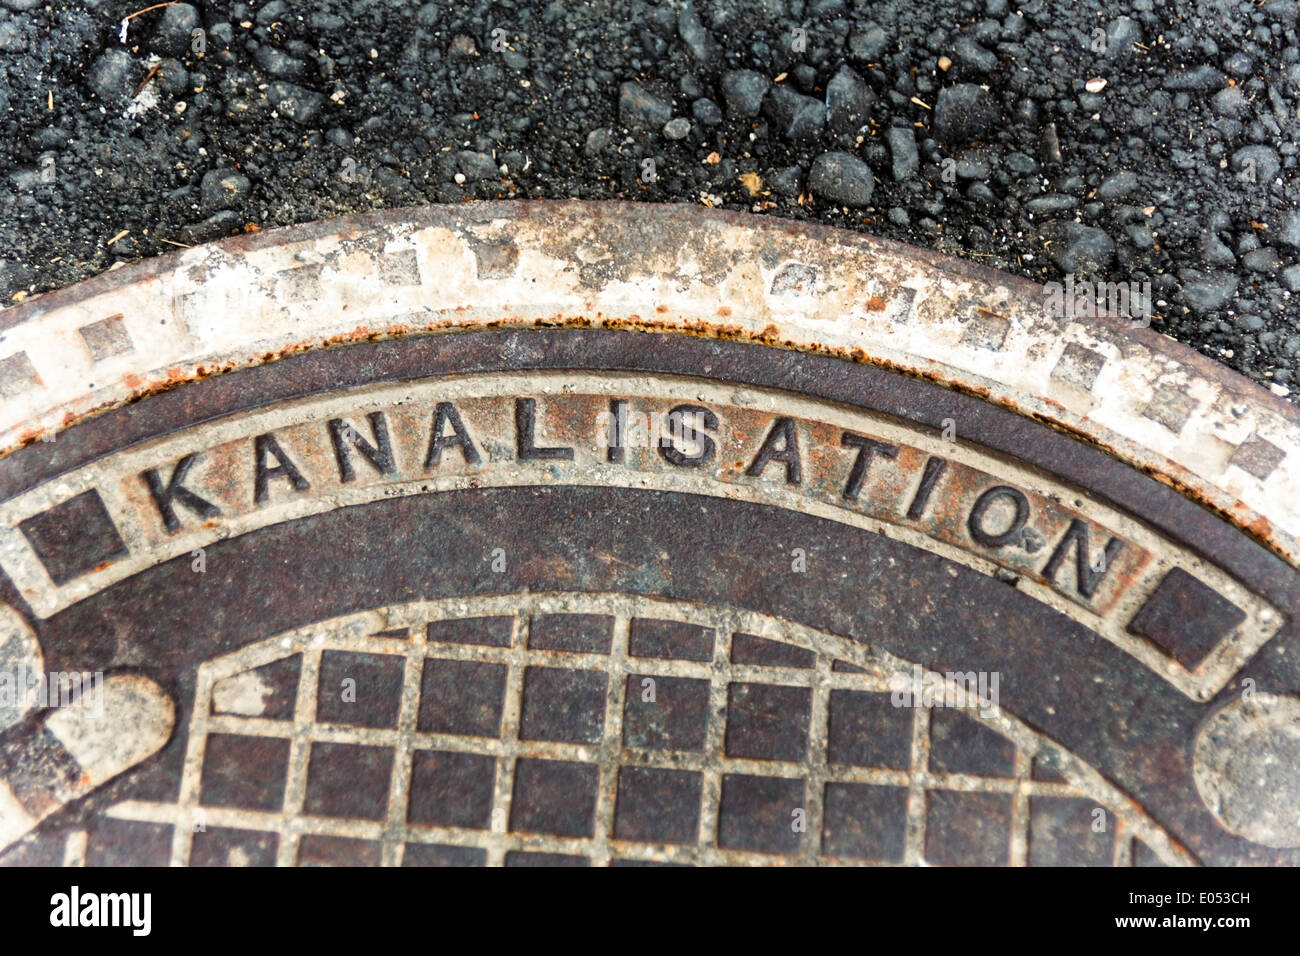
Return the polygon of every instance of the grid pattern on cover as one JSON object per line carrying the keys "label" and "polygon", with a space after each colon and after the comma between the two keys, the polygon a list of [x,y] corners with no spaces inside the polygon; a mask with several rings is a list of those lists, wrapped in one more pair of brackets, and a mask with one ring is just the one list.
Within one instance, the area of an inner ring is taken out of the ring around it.
{"label": "grid pattern on cover", "polygon": [[166,860],[174,865],[634,865],[638,864],[1131,865],[1189,862],[1167,836],[1091,768],[1007,715],[972,708],[895,706],[890,678],[913,675],[912,666],[863,644],[748,611],[624,595],[529,594],[423,603],[342,618],[260,642],[200,666],[178,802],[125,801],[109,809],[109,817],[168,830]]}

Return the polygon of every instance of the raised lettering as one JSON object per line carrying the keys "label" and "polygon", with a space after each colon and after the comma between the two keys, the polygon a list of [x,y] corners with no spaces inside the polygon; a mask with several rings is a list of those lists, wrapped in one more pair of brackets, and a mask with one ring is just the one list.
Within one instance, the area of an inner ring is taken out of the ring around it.
{"label": "raised lettering", "polygon": [[[292,461],[280,447],[272,434],[263,434],[255,437],[255,485],[254,502],[263,503],[269,496],[269,481],[278,478],[285,478],[289,480],[296,491],[304,491],[310,489],[310,484]],[[268,467],[268,457],[274,457],[278,463],[275,467]]]}
{"label": "raised lettering", "polygon": [[752,464],[747,469],[746,474],[751,477],[759,477],[770,462],[779,461],[786,465],[786,484],[800,485],[802,480],[801,462],[797,428],[792,418],[782,417],[775,421]]}
{"label": "raised lettering", "polygon": [[337,418],[329,421],[328,426],[340,475],[340,480],[345,483],[354,481],[355,474],[351,461],[349,446],[354,447],[365,457],[376,470],[383,474],[393,474],[396,470],[384,413],[379,410],[367,414],[375,444],[363,440],[350,425]]}
{"label": "raised lettering", "polygon": [[924,515],[929,501],[935,487],[947,468],[947,460],[933,456],[927,459],[919,486],[907,513],[907,518],[911,520],[918,520]]}
{"label": "raised lettering", "polygon": [[[671,464],[690,467],[702,466],[713,458],[716,446],[711,437],[695,427],[695,421],[701,422],[704,429],[717,430],[718,420],[714,412],[702,406],[690,404],[681,404],[671,409],[666,417],[666,434],[659,436],[659,454]],[[699,451],[689,455],[677,448],[673,436],[680,437],[683,441],[699,443]]]}
{"label": "raised lettering", "polygon": [[[423,467],[427,470],[440,465],[442,449],[454,446],[459,447],[466,464],[475,465],[481,461],[481,457],[453,404],[445,401],[437,404],[434,416],[430,440]],[[449,424],[454,434],[444,436],[443,432]]]}
{"label": "raised lettering", "polygon": [[863,483],[868,472],[873,457],[878,454],[893,460],[897,455],[899,450],[897,446],[872,439],[845,430],[841,437],[841,446],[858,448],[845,488],[842,493],[844,498],[857,501]]}
{"label": "raised lettering", "polygon": [[174,467],[165,487],[155,469],[148,469],[141,473],[168,532],[173,535],[181,528],[172,503],[179,503],[205,518],[220,517],[221,511],[217,506],[184,487],[182,482],[197,458],[197,454],[190,454],[181,458]]}
{"label": "raised lettering", "polygon": [[570,447],[536,447],[535,442],[535,400],[530,398],[517,398],[515,402],[516,446],[518,460],[574,460],[574,450]]}
{"label": "raised lettering", "polygon": [[609,415],[607,454],[607,461],[611,463],[623,463],[625,456],[625,437],[627,429],[627,412],[628,402],[623,399],[611,399],[609,403]]}
{"label": "raised lettering", "polygon": [[[1028,501],[1024,494],[1018,490],[1009,486],[999,485],[985,491],[977,500],[968,518],[968,528],[971,535],[977,543],[987,547],[1001,547],[1013,541],[1019,534],[1028,519],[1030,508]],[[999,497],[1013,502],[1015,515],[1008,529],[993,535],[983,528],[983,519],[988,509]]]}
{"label": "raised lettering", "polygon": [[1079,595],[1090,599],[1124,545],[1118,538],[1111,537],[1105,546],[1102,569],[1098,571],[1093,570],[1089,550],[1089,528],[1084,522],[1074,518],[1042,571],[1044,577],[1053,583],[1060,566],[1065,560],[1071,545],[1074,545],[1076,569],[1076,584]]}

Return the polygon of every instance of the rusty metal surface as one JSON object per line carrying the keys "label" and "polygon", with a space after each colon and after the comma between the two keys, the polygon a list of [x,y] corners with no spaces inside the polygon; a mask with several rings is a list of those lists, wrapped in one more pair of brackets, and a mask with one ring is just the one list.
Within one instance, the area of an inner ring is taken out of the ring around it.
{"label": "rusty metal surface", "polygon": [[1294,562],[1300,525],[1300,462],[1286,453],[1300,442],[1300,411],[1154,331],[1117,317],[1067,318],[1050,314],[1041,287],[972,264],[855,233],[692,207],[565,202],[528,202],[429,207],[349,217],[237,238],[130,266],[0,312],[5,338],[0,360],[0,451],[30,443],[85,415],[212,374],[327,345],[471,327],[564,326],[677,330],[831,354],[907,372],[980,396],[1085,438],[1200,500]]}
{"label": "rusty metal surface", "polygon": [[[898,250],[764,226],[743,238],[739,221],[671,209],[633,212],[562,205],[421,211],[289,231],[289,243],[228,244],[217,258],[285,253],[309,261],[315,243],[350,243],[376,273],[357,277],[356,309],[367,308],[395,240],[461,217],[460,243],[517,232],[472,260],[471,274],[521,282],[563,259],[594,302],[642,304],[589,319],[598,328],[480,328],[540,321],[521,305],[492,315],[484,289],[428,269],[433,246],[415,238],[418,297],[432,310],[478,295],[441,335],[363,329],[331,348],[307,347],[337,324],[336,301],[295,299],[277,278],[255,312],[269,337],[297,321],[301,352],[256,362],[266,337],[217,356],[228,374],[146,362],[141,338],[99,377],[10,394],[6,414],[72,415],[69,427],[0,457],[0,671],[104,675],[98,698],[0,701],[0,863],[328,865],[852,864],[1161,865],[1300,863],[1295,819],[1300,583],[1285,556],[1286,511],[1249,530],[1203,503],[1234,486],[1241,462],[1203,477],[1198,494],[1149,446],[1139,467],[1038,392],[1020,392],[1001,350],[963,380],[940,385],[967,355],[886,361],[868,324],[814,325],[845,304],[835,278]],[[926,309],[888,328],[920,349],[912,320],[923,313],[934,349],[972,294],[1007,296],[1016,360],[1056,368],[1082,330],[1067,326],[1017,344],[1032,291],[980,270],[924,256],[912,265]],[[1237,418],[1292,428],[1293,411],[1153,335],[1103,323],[1090,334],[1131,385],[1166,359],[1250,404]],[[98,296],[138,294],[175,275],[176,261],[39,299],[10,326],[74,327]],[[671,228],[696,269],[647,286],[629,252],[592,259],[592,243],[662,245]],[[187,304],[190,357],[249,317],[221,310]],[[764,271],[753,315],[717,321],[746,269]],[[1217,404],[1191,415],[1174,454],[1205,451]],[[1252,502],[1263,509],[1288,481],[1295,444],[1283,448]],[[852,280],[888,304],[908,277],[875,271]],[[1107,389],[1090,400],[1112,436],[1129,425]],[[801,275],[826,297],[786,306],[772,300]],[[713,321],[685,329],[683,295],[699,306],[713,282]],[[532,219],[582,235],[566,244],[527,229]],[[787,330],[763,345],[756,320]],[[981,698],[954,702],[968,675]],[[137,402],[115,389],[141,375]]]}

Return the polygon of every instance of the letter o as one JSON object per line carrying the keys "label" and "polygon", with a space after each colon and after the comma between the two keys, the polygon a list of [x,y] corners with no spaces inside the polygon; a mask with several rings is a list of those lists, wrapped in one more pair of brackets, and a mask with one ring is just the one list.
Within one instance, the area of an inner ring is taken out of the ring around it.
{"label": "letter o", "polygon": [[[987,490],[977,499],[968,519],[968,528],[973,540],[986,547],[1001,547],[1011,542],[1023,528],[1029,516],[1030,506],[1023,492],[1009,486],[999,485]],[[999,498],[1007,498],[1015,504],[1015,518],[1006,530],[997,534],[991,534],[984,529],[983,522],[984,516],[989,507]]]}

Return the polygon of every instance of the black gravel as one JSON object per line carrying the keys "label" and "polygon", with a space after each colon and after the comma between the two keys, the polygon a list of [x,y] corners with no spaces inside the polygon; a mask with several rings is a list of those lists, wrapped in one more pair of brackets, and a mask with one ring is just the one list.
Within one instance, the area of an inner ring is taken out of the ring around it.
{"label": "black gravel", "polygon": [[6,304],[133,260],[244,231],[378,208],[479,198],[585,198],[700,203],[858,229],[968,258],[1043,282],[1064,276],[1151,284],[1157,328],[1281,392],[1296,387],[1300,342],[1300,184],[1297,180],[1300,68],[1296,0],[1115,3],[1100,11],[1072,0],[863,2],[846,0],[502,2],[402,4],[385,0],[174,4],[133,17],[121,43],[120,21],[149,2],[0,0],[0,300]]}

